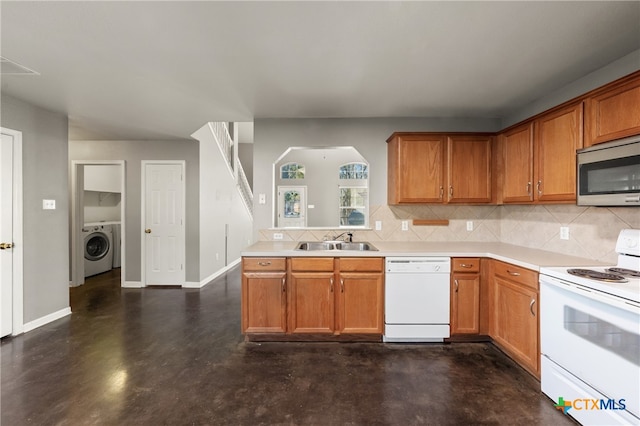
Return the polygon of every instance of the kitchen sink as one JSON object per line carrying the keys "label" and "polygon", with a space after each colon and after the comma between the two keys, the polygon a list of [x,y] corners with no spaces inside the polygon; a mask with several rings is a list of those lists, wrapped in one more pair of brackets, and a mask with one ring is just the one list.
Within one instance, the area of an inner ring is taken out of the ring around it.
{"label": "kitchen sink", "polygon": [[379,251],[373,245],[367,242],[361,242],[353,243],[355,242],[327,241],[323,241],[321,242],[318,241],[314,242],[302,242],[297,245],[296,250],[311,251],[336,250],[337,251]]}

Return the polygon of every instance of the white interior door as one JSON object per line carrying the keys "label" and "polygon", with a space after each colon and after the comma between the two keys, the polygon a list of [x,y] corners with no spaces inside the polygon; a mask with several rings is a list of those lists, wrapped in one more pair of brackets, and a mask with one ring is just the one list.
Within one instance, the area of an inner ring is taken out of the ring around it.
{"label": "white interior door", "polygon": [[184,187],[183,172],[184,165],[180,163],[163,164],[153,163],[145,163],[144,168],[145,191],[144,200],[144,217],[145,279],[145,285],[183,285],[185,280],[184,261],[185,252],[184,199],[185,191]]}
{"label": "white interior door", "polygon": [[13,139],[10,135],[2,133],[1,137],[0,152],[0,244],[0,270],[1,292],[0,337],[6,336],[12,333],[13,329],[13,249],[11,248],[13,240]]}
{"label": "white interior door", "polygon": [[305,227],[307,223],[306,210],[306,186],[278,186],[278,227]]}

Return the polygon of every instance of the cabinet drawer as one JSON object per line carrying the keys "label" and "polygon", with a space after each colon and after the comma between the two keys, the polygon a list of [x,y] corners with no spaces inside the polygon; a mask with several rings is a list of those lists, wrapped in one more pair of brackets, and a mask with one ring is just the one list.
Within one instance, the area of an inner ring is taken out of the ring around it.
{"label": "cabinet drawer", "polygon": [[286,262],[285,258],[259,258],[250,257],[246,258],[243,258],[243,271],[286,271]]}
{"label": "cabinet drawer", "polygon": [[451,258],[451,268],[453,272],[479,272],[480,268],[480,258]]}
{"label": "cabinet drawer", "polygon": [[504,277],[513,282],[525,285],[538,292],[538,272],[510,264],[498,261],[496,261],[494,265],[494,271],[495,275]]}
{"label": "cabinet drawer", "polygon": [[346,258],[340,258],[340,265],[339,267],[340,271],[359,272],[381,272],[383,269],[383,265],[384,263],[382,258],[367,258],[350,257]]}
{"label": "cabinet drawer", "polygon": [[334,258],[330,257],[295,257],[290,259],[291,261],[291,271],[321,271],[334,272]]}

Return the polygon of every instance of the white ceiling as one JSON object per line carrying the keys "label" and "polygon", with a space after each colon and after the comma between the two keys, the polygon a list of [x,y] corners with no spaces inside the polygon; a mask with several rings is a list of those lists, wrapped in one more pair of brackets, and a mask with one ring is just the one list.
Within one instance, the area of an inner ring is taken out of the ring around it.
{"label": "white ceiling", "polygon": [[1,92],[69,116],[71,139],[185,139],[207,121],[250,121],[256,118],[317,117],[501,117],[625,55],[640,48],[640,2],[480,2],[289,2],[83,1],[61,2],[2,1],[0,5],[1,29],[1,55],[39,72],[39,76],[2,75]]}

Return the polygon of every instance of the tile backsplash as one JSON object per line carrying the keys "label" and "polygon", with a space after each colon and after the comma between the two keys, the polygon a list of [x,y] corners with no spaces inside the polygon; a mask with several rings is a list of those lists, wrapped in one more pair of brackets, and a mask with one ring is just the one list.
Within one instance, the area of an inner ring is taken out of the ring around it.
{"label": "tile backsplash", "polygon": [[[621,229],[629,228],[640,229],[640,209],[631,207],[583,207],[572,205],[506,205],[502,206],[436,205],[396,206],[380,205],[370,207],[370,224],[372,229],[376,221],[382,222],[382,230],[355,230],[354,239],[361,241],[469,241],[502,242],[613,263],[617,261],[615,250],[616,239]],[[272,240],[274,232],[282,233],[285,240],[322,240],[328,230],[265,230],[260,231],[260,240]],[[412,219],[449,219],[449,226],[413,226]],[[560,239],[560,226],[570,227],[569,241]],[[409,220],[409,230],[401,231],[402,220]],[[467,231],[467,221],[473,221],[473,231]]]}

